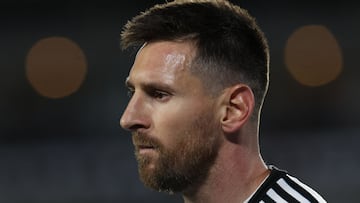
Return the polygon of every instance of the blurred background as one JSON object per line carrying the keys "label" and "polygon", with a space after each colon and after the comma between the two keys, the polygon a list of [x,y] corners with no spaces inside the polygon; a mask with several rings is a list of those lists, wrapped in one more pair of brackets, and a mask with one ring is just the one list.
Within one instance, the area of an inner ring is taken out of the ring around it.
{"label": "blurred background", "polygon": [[[152,0],[79,2],[66,0],[57,2],[36,0],[32,1],[1,1],[0,6],[0,203],[94,203],[131,202],[182,202],[179,195],[169,195],[152,191],[144,187],[138,179],[137,169],[129,133],[119,127],[119,120],[128,100],[123,82],[132,64],[134,52],[121,52],[119,37],[122,27],[130,18],[154,4],[165,2]],[[254,15],[268,38],[271,52],[270,90],[264,106],[260,138],[263,156],[266,162],[287,170],[317,190],[330,202],[359,202],[360,174],[359,146],[360,140],[360,102],[359,81],[360,71],[358,63],[360,48],[360,3],[355,1],[288,1],[234,0],[233,2],[247,9]]]}

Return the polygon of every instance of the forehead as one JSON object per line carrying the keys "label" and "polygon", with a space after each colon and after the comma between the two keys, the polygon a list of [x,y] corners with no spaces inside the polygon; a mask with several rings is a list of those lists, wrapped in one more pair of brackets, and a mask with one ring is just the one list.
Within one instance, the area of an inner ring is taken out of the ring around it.
{"label": "forehead", "polygon": [[193,58],[195,54],[195,50],[192,45],[188,42],[176,42],[162,41],[160,42],[154,42],[144,45],[138,52],[133,65],[131,69],[129,77],[141,77],[144,73],[144,77],[154,77],[160,74],[164,77],[163,79],[174,77],[180,73],[187,71]]}

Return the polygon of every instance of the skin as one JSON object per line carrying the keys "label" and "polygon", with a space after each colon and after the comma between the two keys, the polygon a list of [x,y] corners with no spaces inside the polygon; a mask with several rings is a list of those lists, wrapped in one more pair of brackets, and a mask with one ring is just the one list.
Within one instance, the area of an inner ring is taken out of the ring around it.
{"label": "skin", "polygon": [[[146,44],[139,51],[126,83],[133,95],[120,121],[123,128],[151,139],[155,140],[168,149],[179,148],[178,143],[186,139],[190,139],[187,132],[192,130],[191,123],[195,122],[203,115],[207,115],[208,123],[201,123],[209,131],[197,131],[193,136],[213,137],[219,145],[216,158],[208,170],[208,174],[205,180],[189,186],[181,191],[185,202],[189,203],[194,202],[241,202],[251,195],[269,173],[260,155],[258,144],[258,123],[250,121],[255,102],[251,89],[246,85],[240,83],[224,89],[222,93],[215,97],[210,96],[199,78],[189,72],[189,67],[196,51],[190,42],[178,42],[160,41]],[[138,157],[145,157],[147,161],[142,170],[150,173],[155,170],[161,153],[151,144],[138,143],[134,142]],[[179,131],[184,133],[174,133]]]}

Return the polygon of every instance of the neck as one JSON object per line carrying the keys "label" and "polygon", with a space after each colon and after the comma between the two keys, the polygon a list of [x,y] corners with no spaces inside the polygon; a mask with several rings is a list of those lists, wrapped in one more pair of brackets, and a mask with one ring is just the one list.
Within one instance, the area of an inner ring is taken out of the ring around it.
{"label": "neck", "polygon": [[254,192],[267,176],[269,172],[260,155],[258,148],[256,146],[256,150],[252,150],[236,143],[225,141],[219,152],[217,159],[214,165],[210,170],[209,175],[204,184],[183,193],[184,203],[200,203],[207,202],[205,203],[226,202],[243,202]]}

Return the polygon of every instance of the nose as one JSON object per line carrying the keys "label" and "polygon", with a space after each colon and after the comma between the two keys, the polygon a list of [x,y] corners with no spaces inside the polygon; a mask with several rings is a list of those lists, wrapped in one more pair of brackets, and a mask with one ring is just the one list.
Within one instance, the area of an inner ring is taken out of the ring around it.
{"label": "nose", "polygon": [[147,116],[146,109],[146,105],[143,99],[139,95],[135,94],[134,94],[130,100],[120,120],[120,124],[123,129],[131,131],[135,131],[141,129],[145,129],[149,128],[150,124],[149,117]]}

